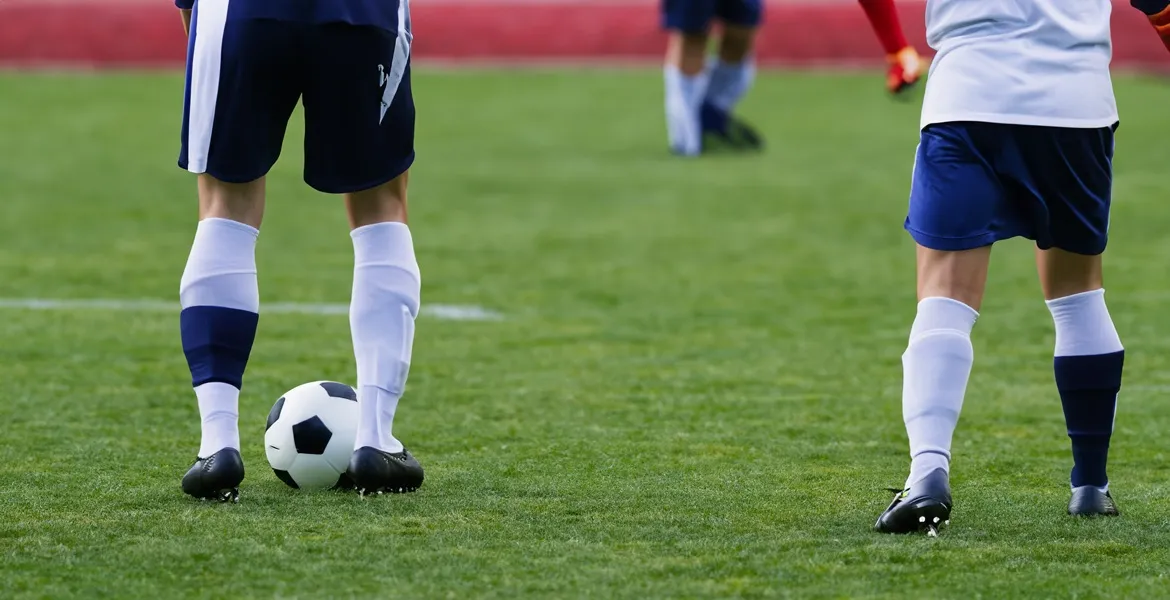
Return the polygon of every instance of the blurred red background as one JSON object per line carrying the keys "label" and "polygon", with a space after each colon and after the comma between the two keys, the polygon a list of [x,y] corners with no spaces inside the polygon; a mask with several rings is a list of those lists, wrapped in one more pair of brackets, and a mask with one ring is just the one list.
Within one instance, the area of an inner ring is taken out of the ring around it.
{"label": "blurred red background", "polygon": [[[415,55],[419,60],[474,61],[655,61],[664,50],[656,2],[641,0],[417,0],[411,4],[416,38]],[[0,0],[0,63],[11,65],[126,66],[177,66],[183,63],[185,45],[176,11],[168,0]],[[760,40],[759,60],[766,64],[816,65],[872,64],[883,60],[880,49],[854,0],[773,0],[769,2],[767,22]],[[1115,64],[1122,67],[1163,70],[1170,66],[1170,59],[1142,15],[1119,0],[1114,9]],[[908,37],[924,51],[923,0],[898,3]]]}

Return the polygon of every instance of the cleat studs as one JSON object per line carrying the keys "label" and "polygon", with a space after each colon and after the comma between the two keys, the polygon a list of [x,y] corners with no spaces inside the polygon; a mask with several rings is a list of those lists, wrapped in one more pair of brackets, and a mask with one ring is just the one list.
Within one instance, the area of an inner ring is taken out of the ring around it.
{"label": "cleat studs", "polygon": [[937,529],[933,527],[929,527],[926,532],[928,537],[938,537],[938,531]]}
{"label": "cleat studs", "polygon": [[948,519],[944,521],[944,525],[948,525],[948,527],[950,523],[950,519]]}
{"label": "cleat studs", "polygon": [[934,517],[932,522],[936,524],[939,523],[941,519],[938,517]]}
{"label": "cleat studs", "polygon": [[924,516],[920,516],[918,520],[920,524],[921,523],[925,523],[926,521],[926,517]]}

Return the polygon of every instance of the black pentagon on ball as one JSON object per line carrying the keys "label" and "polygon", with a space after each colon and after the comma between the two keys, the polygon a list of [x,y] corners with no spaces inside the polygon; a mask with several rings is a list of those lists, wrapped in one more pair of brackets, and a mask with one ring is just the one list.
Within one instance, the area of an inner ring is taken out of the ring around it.
{"label": "black pentagon on ball", "polygon": [[320,385],[327,393],[331,397],[353,401],[357,401],[356,391],[350,386],[339,382],[321,382]]}
{"label": "black pentagon on ball", "polygon": [[332,432],[319,417],[315,416],[292,426],[294,444],[298,453],[303,454],[319,455],[323,454],[332,436]]}
{"label": "black pentagon on ball", "polygon": [[282,470],[273,469],[274,473],[279,479],[290,487],[299,489],[299,486],[291,476],[288,471]]}
{"label": "black pentagon on ball", "polygon": [[282,411],[285,401],[285,397],[281,397],[275,404],[268,415],[265,430],[266,431],[278,420]]}

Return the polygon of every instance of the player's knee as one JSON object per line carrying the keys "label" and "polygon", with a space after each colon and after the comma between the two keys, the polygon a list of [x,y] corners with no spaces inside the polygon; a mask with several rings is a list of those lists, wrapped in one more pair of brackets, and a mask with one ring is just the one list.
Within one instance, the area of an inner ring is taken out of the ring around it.
{"label": "player's knee", "polygon": [[979,310],[985,289],[990,257],[991,246],[959,251],[948,251],[934,250],[920,245],[918,251],[918,299],[935,297],[952,299],[962,303],[975,310]]}
{"label": "player's knee", "polygon": [[355,229],[367,225],[386,222],[407,222],[407,189],[408,173],[404,173],[398,177],[377,187],[345,195],[351,228]]}
{"label": "player's knee", "polygon": [[246,224],[259,230],[263,217],[265,193],[265,183],[263,178],[245,183],[231,183],[222,181],[208,174],[201,174],[199,178],[198,186],[199,194],[200,219],[213,218],[222,218]]}
{"label": "player's knee", "polygon": [[1099,289],[1103,286],[1102,267],[1102,258],[1100,254],[1088,255],[1071,252],[1057,248],[1038,251],[1037,265],[1043,292],[1047,300],[1061,298]]}
{"label": "player's knee", "polygon": [[706,56],[708,45],[708,35],[704,33],[691,33],[680,31],[672,31],[668,40],[667,60],[668,64],[678,67],[683,74],[688,76],[700,74],[706,66]]}
{"label": "player's knee", "polygon": [[724,29],[720,43],[719,54],[721,61],[728,63],[739,63],[746,59],[752,52],[756,31],[754,27],[727,25]]}

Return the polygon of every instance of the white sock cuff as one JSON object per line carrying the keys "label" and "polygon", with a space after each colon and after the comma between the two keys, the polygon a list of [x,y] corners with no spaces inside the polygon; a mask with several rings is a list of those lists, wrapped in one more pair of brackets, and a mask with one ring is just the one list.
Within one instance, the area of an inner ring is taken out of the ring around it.
{"label": "white sock cuff", "polygon": [[248,235],[253,241],[259,236],[259,230],[251,226],[241,222],[229,219],[216,217],[209,217],[200,220],[197,226],[197,236],[199,231],[206,230],[223,230],[226,236],[228,231],[233,231]]}
{"label": "white sock cuff", "polygon": [[1124,350],[1104,300],[1105,289],[1098,289],[1046,301],[1053,318],[1056,331],[1055,356],[1082,356],[1114,353]]}
{"label": "white sock cuff", "polygon": [[1087,305],[1099,303],[1104,304],[1105,291],[1102,287],[1098,289],[1079,293],[1050,300],[1046,300],[1046,304],[1054,314],[1061,311],[1068,310],[1074,310]]}
{"label": "white sock cuff", "polygon": [[920,301],[917,308],[917,314],[913,324],[910,336],[911,342],[938,330],[953,330],[963,335],[969,336],[979,315],[974,309],[962,302],[950,298],[940,297],[928,297]]}
{"label": "white sock cuff", "polygon": [[685,75],[677,65],[667,64],[664,68],[664,76],[667,87],[677,89],[689,103],[697,103],[706,91],[710,77],[709,71],[705,70],[693,75]]}
{"label": "white sock cuff", "polygon": [[396,222],[384,222],[364,226],[354,229],[351,233],[355,254],[355,267],[377,265],[397,268],[409,273],[416,281],[421,283],[421,275],[415,254],[411,232],[407,224]]}
{"label": "white sock cuff", "polygon": [[258,312],[259,298],[256,277],[257,272],[255,252],[259,231],[246,224],[224,218],[207,218],[199,221],[191,250],[180,283],[180,299],[182,307],[201,306],[216,306]]}

